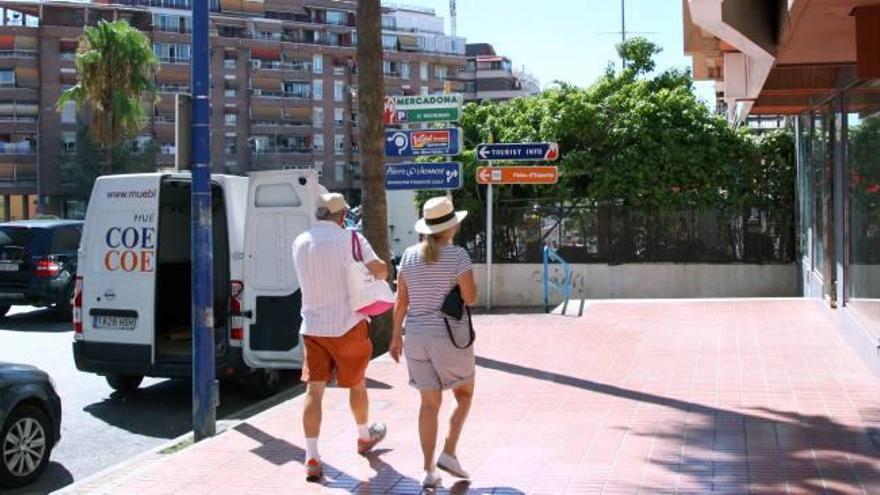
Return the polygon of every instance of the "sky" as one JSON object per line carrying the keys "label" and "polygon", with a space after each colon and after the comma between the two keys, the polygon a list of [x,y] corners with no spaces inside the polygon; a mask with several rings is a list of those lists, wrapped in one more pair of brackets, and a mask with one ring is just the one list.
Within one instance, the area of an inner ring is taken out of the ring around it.
{"label": "sky", "polygon": [[[609,62],[619,64],[614,45],[620,41],[621,13],[620,0],[457,0],[458,20],[458,35],[466,37],[468,42],[487,42],[493,45],[498,53],[510,57],[515,67],[524,68],[539,78],[542,88],[557,80],[584,86],[590,85],[603,74]],[[678,0],[625,0],[626,12],[626,28],[629,36],[643,36],[663,47],[663,51],[657,58],[657,70],[663,70],[672,67],[690,67],[691,59],[683,54],[682,1]],[[446,29],[449,33],[449,0],[392,0],[393,3],[434,8],[437,14],[446,19]],[[698,95],[705,101],[713,100],[712,82],[698,84]]]}

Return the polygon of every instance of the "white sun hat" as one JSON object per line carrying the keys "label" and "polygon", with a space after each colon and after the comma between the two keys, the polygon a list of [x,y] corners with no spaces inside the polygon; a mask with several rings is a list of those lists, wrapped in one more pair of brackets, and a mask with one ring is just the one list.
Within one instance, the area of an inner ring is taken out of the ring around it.
{"label": "white sun hat", "polygon": [[415,225],[416,232],[427,235],[439,233],[452,228],[461,223],[467,217],[468,211],[455,211],[453,203],[449,198],[443,196],[430,199],[423,205],[423,217]]}

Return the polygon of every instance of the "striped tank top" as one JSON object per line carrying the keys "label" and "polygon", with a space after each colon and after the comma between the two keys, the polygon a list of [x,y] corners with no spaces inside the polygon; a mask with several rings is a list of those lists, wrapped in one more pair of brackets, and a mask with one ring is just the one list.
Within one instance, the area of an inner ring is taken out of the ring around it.
{"label": "striped tank top", "polygon": [[[444,299],[455,285],[460,277],[473,269],[471,261],[466,250],[458,246],[450,245],[442,246],[436,263],[428,263],[422,254],[420,245],[415,245],[408,248],[402,257],[399,269],[399,274],[405,282],[408,290],[409,304],[406,319],[404,325],[408,334],[419,333],[433,333],[441,331],[445,334],[446,330],[441,309]],[[466,317],[459,321],[449,319],[450,325],[466,325]]]}

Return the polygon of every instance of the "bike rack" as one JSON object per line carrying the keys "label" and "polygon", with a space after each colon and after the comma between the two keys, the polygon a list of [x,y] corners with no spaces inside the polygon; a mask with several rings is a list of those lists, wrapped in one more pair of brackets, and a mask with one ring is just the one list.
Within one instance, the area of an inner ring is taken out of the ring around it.
{"label": "bike rack", "polygon": [[[543,292],[545,313],[550,313],[550,294],[551,290],[559,292],[563,295],[563,308],[562,315],[566,314],[571,292],[571,271],[568,263],[558,254],[556,250],[546,245],[543,251]],[[551,280],[549,269],[550,263],[558,263],[562,267],[563,273],[563,280],[561,284]]]}

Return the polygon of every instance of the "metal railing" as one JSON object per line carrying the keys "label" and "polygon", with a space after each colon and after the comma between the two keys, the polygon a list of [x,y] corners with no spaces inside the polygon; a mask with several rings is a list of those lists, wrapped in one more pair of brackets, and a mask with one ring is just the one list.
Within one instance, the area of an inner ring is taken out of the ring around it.
{"label": "metal railing", "polygon": [[[543,299],[545,312],[550,312],[550,299],[551,291],[559,292],[563,297],[562,315],[566,314],[571,292],[571,270],[569,265],[555,250],[546,245],[543,250]],[[550,269],[550,265],[556,263],[562,267],[563,277],[561,282],[557,279],[551,276]]]}
{"label": "metal railing", "polygon": [[38,58],[39,54],[37,51],[13,50],[0,50],[0,58],[7,58],[30,59],[34,59]]}

